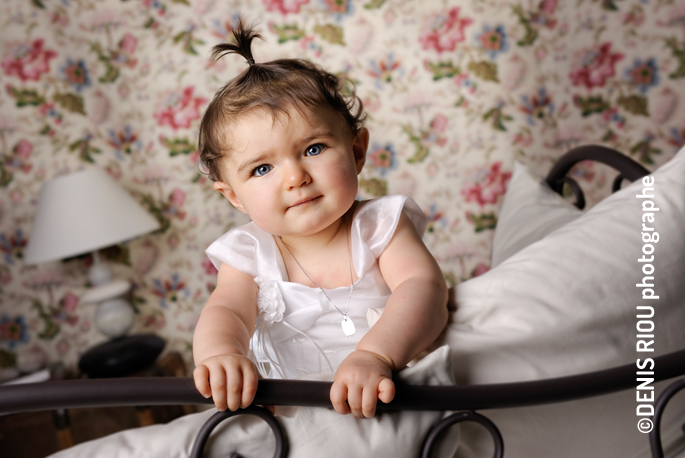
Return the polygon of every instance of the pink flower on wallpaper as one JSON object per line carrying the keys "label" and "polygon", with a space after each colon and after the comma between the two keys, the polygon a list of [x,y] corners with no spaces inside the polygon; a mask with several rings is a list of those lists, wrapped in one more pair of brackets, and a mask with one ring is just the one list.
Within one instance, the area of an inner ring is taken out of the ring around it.
{"label": "pink flower on wallpaper", "polygon": [[467,202],[476,201],[481,207],[488,203],[493,204],[497,202],[498,198],[506,192],[506,185],[511,177],[511,172],[501,172],[502,161],[499,161],[492,164],[489,169],[485,168],[478,169],[471,174],[470,178],[470,182],[461,192]]}
{"label": "pink flower on wallpaper", "polygon": [[215,276],[218,272],[218,271],[213,264],[208,258],[205,258],[203,262],[202,261],[202,266],[204,270],[207,275]]}
{"label": "pink flower on wallpaper", "polygon": [[10,45],[8,54],[0,64],[7,75],[16,75],[23,81],[33,80],[36,81],[40,78],[40,75],[50,70],[49,61],[58,55],[54,50],[43,49],[44,39],[37,39],[30,43],[17,43]]}
{"label": "pink flower on wallpaper", "polygon": [[126,34],[122,39],[119,44],[121,50],[128,54],[132,54],[135,52],[138,42],[137,38],[130,33],[126,33]]}
{"label": "pink flower on wallpaper", "polygon": [[175,130],[182,128],[189,128],[192,122],[200,117],[199,111],[201,106],[207,103],[207,99],[193,96],[194,88],[190,86],[185,88],[182,92],[174,91],[165,94],[161,103],[154,114],[159,126],[169,125]]}
{"label": "pink flower on wallpaper", "polygon": [[176,188],[172,191],[170,199],[174,206],[178,207],[182,207],[185,201],[186,195],[183,190],[179,188]]}
{"label": "pink flower on wallpaper", "polygon": [[474,278],[479,276],[482,275],[490,270],[489,266],[483,263],[479,263],[471,273],[471,277]]}
{"label": "pink flower on wallpaper", "polygon": [[465,37],[464,30],[467,26],[473,23],[472,19],[459,17],[460,8],[456,7],[449,10],[447,14],[441,13],[437,13],[430,18],[428,28],[419,38],[424,49],[434,49],[440,53],[444,51],[454,51],[457,42],[464,41]]}
{"label": "pink flower on wallpaper", "polygon": [[302,5],[309,3],[309,0],[263,0],[264,5],[266,6],[268,11],[278,11],[285,15],[292,13],[299,13]]}
{"label": "pink flower on wallpaper", "polygon": [[607,42],[596,48],[587,49],[577,54],[572,70],[569,76],[575,86],[583,85],[588,89],[595,87],[601,87],[605,85],[607,79],[615,75],[615,64],[625,56],[621,53],[611,53],[611,43]]}

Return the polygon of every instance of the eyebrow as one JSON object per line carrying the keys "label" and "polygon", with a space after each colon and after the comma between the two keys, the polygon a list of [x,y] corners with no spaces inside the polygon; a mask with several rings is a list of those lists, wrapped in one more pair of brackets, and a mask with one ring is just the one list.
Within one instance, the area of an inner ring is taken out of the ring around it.
{"label": "eyebrow", "polygon": [[239,175],[243,173],[244,170],[252,167],[262,163],[269,155],[269,153],[263,153],[255,158],[249,159],[241,164],[236,171]]}

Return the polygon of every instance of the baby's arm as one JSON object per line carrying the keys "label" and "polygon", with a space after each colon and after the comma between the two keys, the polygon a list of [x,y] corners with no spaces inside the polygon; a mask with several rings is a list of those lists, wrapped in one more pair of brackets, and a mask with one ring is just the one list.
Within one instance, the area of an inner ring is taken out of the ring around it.
{"label": "baby's arm", "polygon": [[255,326],[257,311],[256,299],[258,288],[252,277],[223,263],[218,272],[217,286],[203,309],[193,336],[193,351],[196,368],[193,375],[196,387],[200,393],[206,397],[212,396],[218,410],[245,408],[253,401],[256,392],[258,376],[253,363],[248,357],[249,341]]}
{"label": "baby's arm", "polygon": [[379,320],[360,341],[355,351],[343,361],[336,372],[331,392],[331,400],[334,407],[341,414],[351,413],[357,417],[370,417],[374,415],[377,401],[390,402],[394,396],[394,385],[391,379],[392,371],[400,369],[436,340],[447,322],[447,287],[441,271],[435,260],[422,241],[408,217],[402,213],[396,232],[378,261],[380,270],[392,293]]}

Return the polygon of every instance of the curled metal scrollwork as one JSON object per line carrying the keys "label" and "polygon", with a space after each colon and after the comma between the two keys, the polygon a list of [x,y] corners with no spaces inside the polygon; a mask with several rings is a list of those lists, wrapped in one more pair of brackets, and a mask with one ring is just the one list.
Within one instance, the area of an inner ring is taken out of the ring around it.
{"label": "curled metal scrollwork", "polygon": [[660,435],[660,430],[661,418],[666,407],[666,406],[672,397],[685,388],[685,379],[682,379],[671,384],[665,389],[656,401],[652,429],[649,434],[651,452],[653,458],[664,458],[663,450]]}
{"label": "curled metal scrollwork", "polygon": [[443,431],[458,423],[468,421],[477,423],[486,428],[493,438],[495,449],[493,458],[502,458],[504,450],[503,439],[500,432],[494,423],[486,417],[473,411],[466,411],[453,414],[445,418],[437,424],[433,426],[426,436],[423,443],[420,458],[430,458],[437,440]]}
{"label": "curled metal scrollwork", "polygon": [[[236,411],[220,411],[214,414],[203,426],[197,436],[189,458],[201,458],[206,444],[211,433],[221,422],[231,417],[244,414],[257,416],[266,422],[271,429],[275,437],[276,445],[274,454],[274,458],[285,458],[288,452],[287,443],[283,429],[274,416],[268,409],[256,406],[252,406]],[[239,458],[242,456],[236,453],[232,453],[230,458]]]}

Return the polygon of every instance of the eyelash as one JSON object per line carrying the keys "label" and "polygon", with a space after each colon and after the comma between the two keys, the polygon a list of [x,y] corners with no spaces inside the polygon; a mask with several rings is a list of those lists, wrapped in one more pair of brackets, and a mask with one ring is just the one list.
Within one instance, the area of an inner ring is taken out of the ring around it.
{"label": "eyelash", "polygon": [[[265,175],[271,171],[272,166],[268,164],[260,164],[251,171],[251,176],[260,177]],[[328,145],[321,143],[317,143],[311,145],[306,148],[305,153],[305,157],[313,157],[306,154],[311,148],[316,146],[320,147],[321,151],[313,156],[317,156],[324,152],[328,147]],[[263,167],[269,167],[269,170],[260,175],[261,174],[257,174],[257,170]]]}

